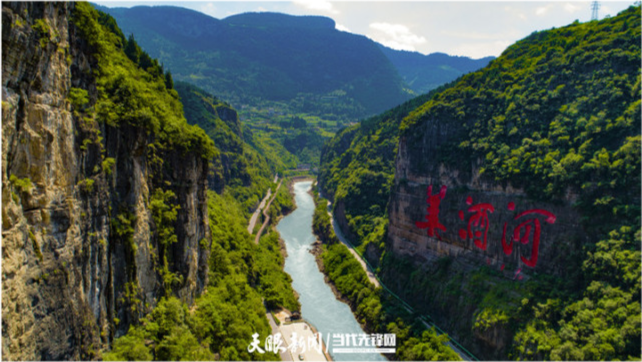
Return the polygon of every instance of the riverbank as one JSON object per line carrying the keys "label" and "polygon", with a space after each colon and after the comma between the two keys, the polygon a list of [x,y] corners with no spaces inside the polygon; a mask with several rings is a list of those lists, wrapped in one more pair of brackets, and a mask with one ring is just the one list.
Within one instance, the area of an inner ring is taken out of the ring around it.
{"label": "riverbank", "polygon": [[[377,284],[384,288],[375,287],[370,278],[375,276],[368,275],[369,270],[364,266],[365,262],[357,255],[351,244],[344,237],[335,222],[332,214],[328,212],[327,207],[328,201],[317,195],[313,200],[317,203],[314,216],[318,223],[315,227],[315,231],[326,245],[324,249],[320,244],[316,249],[317,262],[323,269],[327,278],[335,287],[337,298],[347,301],[355,315],[370,333],[399,333],[405,329],[407,336],[405,340],[397,341],[395,359],[400,360],[420,360],[443,359],[454,360],[458,359],[468,360],[467,356],[448,339],[444,339],[439,332],[444,333],[439,328],[426,321],[422,316],[415,314],[415,311],[383,285]],[[427,329],[423,331],[407,329],[418,321]],[[330,273],[326,268],[334,271],[341,269],[341,273]],[[411,338],[415,341],[410,342]]]}
{"label": "riverbank", "polygon": [[[323,245],[321,241],[318,240],[313,243],[313,247],[309,252],[314,255],[316,263],[320,271],[324,275],[324,279],[326,283],[331,289],[337,300],[338,300],[350,306],[351,309],[354,309],[354,307],[349,299],[339,292],[337,288],[333,282],[329,278],[326,272],[325,267],[321,258],[323,251],[322,245]],[[367,330],[366,331],[366,326],[360,322],[361,327],[367,332],[372,332]]]}
{"label": "riverbank", "polygon": [[[385,327],[380,321],[382,305],[380,298],[380,293],[375,284],[370,281],[368,271],[350,251],[348,247],[337,237],[332,226],[331,214],[327,212],[327,205],[325,199],[321,198],[316,189],[312,193],[313,199],[315,203],[314,224],[313,230],[315,234],[316,240],[311,251],[320,270],[323,274],[325,282],[331,289],[336,299],[348,305],[352,314],[366,333],[381,333]],[[391,359],[393,355],[378,354],[383,358]],[[335,273],[330,273],[329,269],[341,272]]]}
{"label": "riverbank", "polygon": [[379,281],[372,270],[369,265],[355,249],[352,243],[350,243],[344,235],[338,223],[335,219],[333,214],[330,211],[332,203],[328,199],[327,204],[328,210],[328,214],[330,217],[331,224],[337,238],[340,241],[347,247],[350,252],[357,260],[361,265],[363,269],[366,273],[370,282],[377,288],[381,286]]}
{"label": "riverbank", "polygon": [[315,208],[313,198],[308,193],[313,180],[302,182],[296,180],[293,185],[297,207],[295,211],[280,221],[276,227],[286,244],[288,255],[285,268],[286,272],[292,276],[292,284],[295,290],[299,293],[301,306],[301,316],[319,331],[325,340],[329,338],[329,351],[333,359],[338,361],[371,360],[385,361],[384,357],[377,353],[371,353],[365,350],[356,350],[351,353],[332,352],[334,349],[344,347],[360,347],[355,344],[333,344],[332,341],[342,336],[367,336],[362,327],[355,317],[349,305],[336,298],[336,291],[332,291],[332,286],[326,282],[325,276],[319,268],[314,255],[309,252],[314,249],[316,238],[312,232],[312,218]]}

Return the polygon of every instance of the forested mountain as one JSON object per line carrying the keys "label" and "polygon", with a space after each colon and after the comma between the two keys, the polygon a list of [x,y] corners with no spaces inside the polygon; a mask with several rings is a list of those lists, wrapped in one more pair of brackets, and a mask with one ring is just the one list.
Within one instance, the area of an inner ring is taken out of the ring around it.
{"label": "forested mountain", "polygon": [[[323,151],[320,182],[326,192],[343,202],[334,204],[337,217],[344,215],[343,226],[362,242],[386,242],[379,266],[383,280],[421,311],[431,315],[452,335],[483,359],[584,360],[640,359],[640,351],[640,81],[640,6],[636,6],[608,19],[537,32],[509,47],[502,55],[480,71],[468,75],[422,100],[423,104],[411,110],[402,107],[371,120],[376,127],[356,126],[339,133]],[[383,134],[393,136],[399,132],[399,145],[394,148]],[[391,184],[390,160],[394,160],[394,180]],[[382,198],[390,194],[384,214]],[[382,150],[381,157],[373,157],[372,149]],[[378,257],[371,247],[370,259]],[[402,118],[400,130],[393,127]]]}
{"label": "forested mountain", "polygon": [[[240,126],[234,110],[197,89],[178,84],[185,106],[181,102],[170,74],[133,41],[127,40],[112,17],[94,9],[87,2],[2,3],[2,73],[3,87],[2,116],[2,259],[2,358],[13,360],[103,359],[134,360],[231,360],[270,359],[273,355],[251,355],[246,350],[256,332],[264,339],[272,331],[265,316],[265,306],[300,309],[288,275],[282,271],[283,260],[277,234],[269,230],[258,245],[247,231],[249,206],[258,203],[258,187],[273,187],[272,172],[282,166],[259,154],[265,148]],[[280,189],[269,211],[275,216],[293,207],[286,188]]]}
{"label": "forested mountain", "polygon": [[195,11],[174,7],[141,7],[129,8],[100,8],[116,18],[126,35],[133,33],[137,41],[153,56],[158,58],[167,68],[171,69],[175,78],[192,83],[230,102],[237,107],[250,104],[257,105],[261,100],[284,103],[276,106],[292,114],[303,112],[333,119],[356,118],[383,111],[409,98],[409,94],[395,69],[375,43],[365,37],[335,30],[334,20],[327,18],[309,16],[301,17],[272,13],[253,13],[237,15],[221,20],[210,17]]}
{"label": "forested mountain", "polygon": [[385,228],[387,224],[386,210],[394,175],[394,164],[399,136],[399,127],[406,116],[433,96],[438,90],[415,98],[393,109],[344,129],[326,143],[323,150],[318,178],[321,191],[334,202],[334,212],[345,234],[358,245],[362,251],[367,251],[367,257],[372,264],[378,264],[379,258],[384,249]]}
{"label": "forested mountain", "polygon": [[266,142],[253,134],[246,126],[242,125],[234,108],[195,86],[182,82],[176,82],[175,87],[180,97],[188,123],[199,126],[214,142],[220,153],[220,160],[214,159],[211,166],[210,175],[210,185],[219,185],[216,190],[220,192],[225,188],[240,202],[244,205],[244,213],[254,209],[272,183],[275,173],[283,174],[284,169],[297,167],[290,154],[276,142]]}
{"label": "forested mountain", "polygon": [[380,45],[383,52],[393,64],[404,81],[416,94],[421,94],[426,93],[444,84],[454,80],[464,74],[472,72],[484,67],[495,58],[491,56],[478,59],[472,59],[467,57],[457,56],[453,56],[442,53],[433,53],[426,55],[417,52],[413,52],[396,50]]}

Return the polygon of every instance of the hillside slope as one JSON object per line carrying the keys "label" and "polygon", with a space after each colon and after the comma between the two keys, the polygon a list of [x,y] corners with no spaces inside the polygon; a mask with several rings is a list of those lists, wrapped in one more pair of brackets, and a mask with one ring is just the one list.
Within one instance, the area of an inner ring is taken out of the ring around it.
{"label": "hillside slope", "polygon": [[640,358],[640,6],[631,8],[612,18],[535,33],[510,47],[484,70],[466,76],[410,114],[403,122],[395,167],[395,179],[389,204],[388,257],[383,263],[384,280],[395,281],[397,290],[447,325],[449,331],[482,357],[496,359],[586,359],[590,360]]}
{"label": "hillside slope", "polygon": [[123,37],[110,17],[96,12],[86,3],[2,3],[2,78],[3,84],[2,117],[2,273],[2,358],[15,360],[100,359],[100,350],[138,321],[166,295],[175,295],[190,305],[208,284],[210,227],[207,217],[207,187],[208,161],[218,158],[218,151],[202,130],[187,124],[175,91],[167,88],[161,67],[152,62],[145,71],[123,53]]}
{"label": "hillside slope", "polygon": [[[204,125],[220,147],[220,151],[202,129],[187,122],[170,74],[134,42],[126,40],[113,18],[92,8],[88,3],[22,3],[2,3],[3,28],[2,175],[2,358],[8,360],[272,360],[276,355],[251,354],[246,350],[256,332],[264,339],[272,332],[265,315],[265,304],[273,308],[301,309],[285,271],[277,233],[268,231],[257,246],[247,230],[247,214],[255,196],[274,186],[268,157],[258,156],[258,149],[243,142],[254,138],[243,131],[234,110],[194,88],[192,102],[184,96],[185,114],[191,122]],[[272,219],[294,207],[286,189],[282,187],[269,210]]]}
{"label": "hillside slope", "polygon": [[134,7],[130,9],[120,8],[100,8],[114,16],[126,34],[133,33],[140,44],[172,71],[177,79],[192,83],[232,103],[237,107],[245,104],[258,105],[262,100],[284,102],[292,114],[302,112],[327,117],[355,118],[380,112],[408,99],[409,95],[403,88],[403,83],[395,69],[374,42],[365,37],[338,31],[332,19],[312,16],[301,17],[272,13],[249,13],[218,20],[194,11],[173,7]]}
{"label": "hillside slope", "polygon": [[433,53],[426,55],[416,52],[402,51],[396,50],[380,45],[380,47],[387,58],[391,61],[406,84],[417,94],[421,94],[426,93],[444,84],[452,81],[464,74],[472,72],[484,67],[495,58],[491,56],[478,59],[472,59],[467,57],[453,56],[442,53]]}
{"label": "hillside slope", "polygon": [[399,128],[404,118],[412,111],[436,94],[436,91],[418,97],[388,111],[346,128],[341,131],[324,145],[318,178],[320,188],[324,195],[333,201],[334,214],[344,234],[357,245],[362,252],[366,252],[369,262],[376,266],[384,248],[385,231],[387,224],[387,206],[394,177],[395,166],[394,162],[399,138]]}
{"label": "hillside slope", "polygon": [[261,143],[239,120],[236,110],[229,105],[195,86],[182,82],[176,82],[175,87],[184,106],[185,116],[189,123],[200,127],[213,140],[220,152],[220,159],[213,159],[213,170],[210,174],[210,185],[221,185],[215,190],[220,193],[224,187],[240,202],[244,205],[246,214],[256,207],[266,191],[271,185],[275,174],[283,171],[286,167],[277,153],[284,150],[275,150],[273,145]]}

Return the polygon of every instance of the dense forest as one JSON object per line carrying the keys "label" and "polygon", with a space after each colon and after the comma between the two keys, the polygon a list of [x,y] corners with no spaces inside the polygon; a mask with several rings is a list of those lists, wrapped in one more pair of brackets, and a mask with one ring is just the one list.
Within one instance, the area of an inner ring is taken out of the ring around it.
{"label": "dense forest", "polygon": [[[640,6],[635,6],[614,17],[535,33],[513,45],[481,71],[470,74],[428,97],[420,107],[404,111],[402,107],[371,122],[377,126],[367,132],[366,122],[343,131],[328,143],[323,153],[320,180],[325,191],[335,198],[335,212],[344,213],[345,228],[357,243],[376,242],[382,256],[380,267],[383,276],[405,276],[415,302],[428,300],[432,310],[440,310],[439,299],[448,300],[448,293],[471,294],[480,304],[470,333],[500,326],[514,335],[506,359],[624,359],[640,357],[640,114]],[[427,162],[456,165],[463,170],[478,169],[484,182],[523,188],[530,199],[552,202],[570,193],[578,195],[573,207],[582,215],[581,226],[591,237],[591,242],[574,251],[574,259],[565,266],[565,279],[541,275],[520,286],[506,281],[494,286],[478,282],[494,272],[481,269],[477,272],[457,275],[457,280],[447,273],[449,260],[443,259],[443,269],[420,275],[409,261],[383,252],[387,221],[385,211],[393,173],[396,145],[387,141],[393,136],[403,137],[409,150],[421,150],[427,120],[460,130],[433,155],[410,164],[411,171],[419,175],[434,167]],[[499,309],[500,305],[511,306],[508,311]],[[373,148],[388,152],[371,152]]]}
{"label": "dense forest", "polygon": [[[344,126],[352,124],[361,118],[381,112],[410,98],[413,93],[422,93],[486,64],[490,59],[473,60],[465,57],[453,57],[443,54],[433,54],[426,56],[384,48],[365,37],[336,30],[334,21],[330,18],[314,16],[294,16],[272,13],[246,13],[219,20],[191,10],[169,7],[99,8],[115,17],[126,33],[133,33],[141,44],[169,68],[177,79],[195,85],[225,100],[237,109],[243,122],[261,139],[276,141],[295,157],[297,163],[317,166],[323,142]],[[283,125],[302,118],[307,126],[290,128]]]}
{"label": "dense forest", "polygon": [[394,176],[395,159],[401,122],[409,113],[424,103],[446,86],[442,86],[437,90],[415,98],[380,115],[372,117],[341,131],[324,145],[318,178],[321,189],[334,201],[334,209],[345,222],[342,229],[363,253],[369,245],[376,250],[375,257],[368,258],[372,264],[377,265],[379,257],[385,248],[384,241],[387,222],[386,209]]}
{"label": "dense forest", "polygon": [[[187,119],[198,126],[189,126],[182,117],[183,106],[179,101],[179,93],[169,88],[170,98],[160,98],[164,94],[154,90],[150,81],[156,80],[156,88],[174,87],[171,74],[167,73],[136,44],[133,38],[126,40],[110,16],[92,9],[87,3],[78,3],[75,8],[74,22],[95,46],[98,59],[103,62],[99,79],[106,89],[116,88],[112,96],[96,105],[98,122],[146,122],[143,114],[119,114],[121,102],[140,102],[156,113],[145,119],[161,124],[142,123],[160,134],[158,148],[168,147],[165,142],[175,143],[187,150],[200,146],[198,153],[210,161],[210,184],[215,191],[208,191],[207,204],[211,242],[202,239],[200,247],[210,247],[208,284],[203,292],[190,307],[172,292],[172,285],[177,277],[167,269],[167,258],[160,267],[166,282],[164,295],[153,309],[144,306],[134,290],[128,297],[133,308],[137,307],[149,312],[129,327],[128,333],[114,340],[112,350],[102,356],[108,360],[212,360],[218,358],[225,360],[246,360],[275,358],[269,355],[253,355],[246,352],[255,332],[264,337],[272,333],[265,316],[266,305],[272,308],[284,307],[297,311],[300,307],[291,286],[291,279],[282,269],[283,263],[278,234],[269,231],[257,246],[247,231],[247,215],[267,188],[274,186],[268,160],[243,141],[242,127],[233,109],[192,86],[176,83]],[[171,203],[175,195],[170,191],[155,191],[151,201],[151,207],[162,246],[177,242],[171,225],[176,219],[177,206]],[[293,208],[291,198],[286,193],[275,199],[270,211],[275,216]],[[125,236],[131,222],[123,217],[116,226]],[[73,102],[79,108],[86,102],[79,91]],[[140,78],[127,77],[123,72],[141,72]],[[174,113],[163,113],[163,100],[170,106]],[[174,130],[178,126],[190,132]],[[272,163],[272,168],[277,169],[280,165]]]}
{"label": "dense forest", "polygon": [[[325,119],[336,118],[346,120],[380,112],[407,99],[409,95],[394,67],[373,41],[363,36],[337,31],[331,18],[310,16],[302,17],[273,13],[251,13],[236,15],[219,20],[192,10],[173,7],[140,7],[130,8],[99,8],[113,16],[127,33],[133,33],[149,52],[170,68],[177,79],[187,81],[224,98],[240,109],[242,105],[257,106],[263,101],[270,101],[263,108],[276,108],[290,114],[303,113],[319,116]],[[210,42],[213,37],[219,41]]]}
{"label": "dense forest", "polygon": [[416,52],[404,51],[396,50],[380,45],[383,52],[393,64],[406,84],[417,94],[424,94],[467,73],[475,71],[487,65],[487,64],[496,57],[486,57],[479,59],[471,59],[467,57],[457,56],[452,56],[442,53],[433,53],[426,55]]}
{"label": "dense forest", "polygon": [[346,299],[359,322],[367,333],[394,333],[401,342],[397,345],[395,354],[387,357],[396,360],[430,360],[445,361],[460,360],[459,355],[447,344],[449,337],[443,334],[439,335],[436,329],[424,323],[421,318],[410,310],[399,300],[388,291],[384,291],[381,287],[376,287],[371,283],[362,267],[345,245],[340,242],[334,232],[327,209],[327,200],[319,195],[318,189],[314,187],[313,194],[316,206],[313,216],[313,231],[322,242],[321,251],[317,257],[321,259],[323,270],[342,297]]}
{"label": "dense forest", "polygon": [[[482,359],[543,360],[640,360],[641,354],[642,233],[641,228],[641,8],[639,3],[611,18],[535,32],[506,49],[499,58],[474,59],[394,51],[359,35],[338,31],[332,18],[264,13],[241,14],[220,20],[189,10],[173,7],[106,8],[80,3],[3,3],[3,118],[2,207],[3,253],[2,359],[207,360],[279,360],[279,354],[248,352],[255,332],[261,341],[273,333],[266,315],[277,309],[302,310],[290,276],[284,271],[285,245],[273,226],[296,206],[287,186],[290,175],[313,175],[319,167],[312,226],[321,243],[313,248],[321,269],[367,333],[395,333],[397,344],[392,360],[458,360],[454,338]],[[409,190],[420,189],[440,178],[453,184],[448,195],[475,191],[518,196],[520,200],[572,210],[574,223],[561,225],[582,234],[551,246],[562,262],[547,270],[501,264],[501,270],[469,253],[464,242],[433,237],[440,248],[456,251],[427,258],[394,245],[393,231],[410,243],[418,223],[390,215],[413,215]],[[382,287],[375,287],[357,259],[335,235],[325,196],[333,202],[333,217],[361,255],[374,267]],[[248,233],[248,220],[268,190],[274,195],[266,231],[254,242],[260,222]]]}

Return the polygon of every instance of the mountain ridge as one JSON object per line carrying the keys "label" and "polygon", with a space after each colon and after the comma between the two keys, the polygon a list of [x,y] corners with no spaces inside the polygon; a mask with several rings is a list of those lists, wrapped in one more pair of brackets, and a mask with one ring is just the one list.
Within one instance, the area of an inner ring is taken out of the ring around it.
{"label": "mountain ridge", "polygon": [[[257,104],[259,100],[286,103],[291,109],[319,115],[330,115],[355,118],[378,112],[402,102],[409,97],[396,70],[373,41],[361,35],[341,32],[330,26],[335,21],[322,17],[298,17],[289,15],[268,13],[250,13],[219,20],[194,11],[180,10],[181,17],[172,19],[174,8],[162,7],[111,8],[99,7],[104,11],[114,16],[125,33],[133,33],[144,48],[171,70],[174,77],[194,84],[240,108],[240,104]],[[336,107],[325,107],[323,97],[331,97]],[[189,22],[184,16],[194,16],[194,21]],[[192,44],[183,44],[189,35]],[[166,30],[162,27],[165,22],[169,23]],[[174,31],[185,34],[177,37]],[[193,30],[202,27],[206,30]]]}
{"label": "mountain ridge", "polygon": [[[336,198],[334,213],[342,227],[350,231],[369,261],[378,262],[382,280],[412,306],[427,314],[476,355],[486,359],[583,360],[639,358],[640,348],[640,160],[640,5],[607,19],[536,32],[514,44],[483,69],[463,76],[413,108],[398,108],[338,133],[324,148],[319,181],[321,187]],[[391,134],[400,137],[392,155],[387,140]],[[381,197],[390,194],[384,213]],[[394,172],[390,172],[390,161],[394,159]]]}

